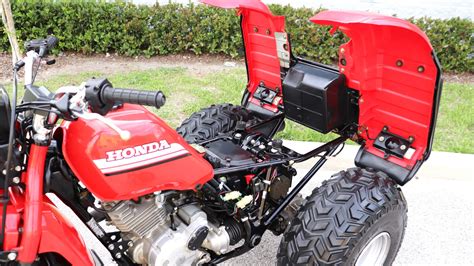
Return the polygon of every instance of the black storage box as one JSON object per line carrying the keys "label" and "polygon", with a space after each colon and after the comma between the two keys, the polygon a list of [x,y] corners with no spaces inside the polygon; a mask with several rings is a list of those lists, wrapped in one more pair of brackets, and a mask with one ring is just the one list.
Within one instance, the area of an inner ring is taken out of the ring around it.
{"label": "black storage box", "polygon": [[347,120],[347,112],[349,104],[348,100],[347,89],[345,85],[345,77],[335,70],[325,66],[319,65],[304,61],[300,61],[290,68],[286,76],[283,81],[283,99],[285,112],[285,116],[289,119],[299,123],[322,133],[327,133],[344,125]]}

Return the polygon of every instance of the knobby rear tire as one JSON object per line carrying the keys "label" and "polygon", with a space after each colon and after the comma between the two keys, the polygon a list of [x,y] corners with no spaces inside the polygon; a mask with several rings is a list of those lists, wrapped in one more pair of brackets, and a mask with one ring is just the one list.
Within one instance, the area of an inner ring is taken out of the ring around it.
{"label": "knobby rear tire", "polygon": [[201,109],[200,111],[194,113],[187,119],[183,121],[181,125],[177,128],[177,132],[189,143],[194,143],[200,141],[212,139],[222,133],[227,133],[234,130],[238,121],[248,121],[251,117],[250,113],[244,108],[240,106],[235,106],[231,104],[222,104],[218,105],[213,105],[209,107]]}
{"label": "knobby rear tire", "polygon": [[278,265],[355,265],[357,259],[368,243],[378,235],[387,232],[390,236],[388,253],[383,265],[391,265],[394,260],[402,242],[407,221],[407,206],[406,201],[400,189],[388,176],[381,172],[376,172],[359,168],[353,168],[334,175],[330,180],[326,181],[308,197],[289,227],[280,244],[277,257]]}

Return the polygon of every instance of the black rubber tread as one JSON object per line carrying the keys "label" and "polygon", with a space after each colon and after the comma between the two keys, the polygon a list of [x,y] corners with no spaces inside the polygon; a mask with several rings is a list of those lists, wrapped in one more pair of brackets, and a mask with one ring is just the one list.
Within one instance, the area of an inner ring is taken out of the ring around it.
{"label": "black rubber tread", "polygon": [[240,121],[249,121],[250,116],[249,112],[244,108],[240,106],[235,106],[231,104],[221,104],[219,105],[213,105],[209,107],[201,109],[200,111],[194,113],[187,119],[183,121],[181,125],[177,128],[177,132],[184,137],[187,142],[192,143],[199,141],[211,139],[215,137],[220,133],[226,133],[234,130],[237,122]]}
{"label": "black rubber tread", "polygon": [[334,175],[313,191],[295,217],[281,241],[277,257],[279,265],[353,265],[362,249],[373,236],[375,230],[381,231],[385,225],[389,224],[392,239],[390,250],[385,265],[391,265],[400,247],[404,234],[407,218],[407,206],[406,201],[400,189],[388,176],[381,172],[375,172],[359,168],[352,168]]}

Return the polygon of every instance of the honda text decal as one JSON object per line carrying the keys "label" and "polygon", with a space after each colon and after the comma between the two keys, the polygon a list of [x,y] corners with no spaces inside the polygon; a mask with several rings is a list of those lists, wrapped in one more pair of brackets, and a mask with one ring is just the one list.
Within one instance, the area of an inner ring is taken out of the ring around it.
{"label": "honda text decal", "polygon": [[105,174],[112,174],[120,172],[123,172],[134,169],[148,166],[182,156],[189,154],[187,150],[177,143],[173,143],[169,144],[166,140],[162,140],[159,142],[154,142],[133,147],[106,152],[106,158],[102,159],[94,160],[95,165]]}

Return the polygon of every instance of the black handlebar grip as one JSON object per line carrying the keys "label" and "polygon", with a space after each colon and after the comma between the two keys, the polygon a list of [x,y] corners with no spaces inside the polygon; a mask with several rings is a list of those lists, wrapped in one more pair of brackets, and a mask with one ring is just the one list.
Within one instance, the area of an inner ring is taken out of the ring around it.
{"label": "black handlebar grip", "polygon": [[45,41],[46,41],[46,43],[48,50],[51,50],[56,47],[59,41],[57,37],[53,36],[48,36]]}
{"label": "black handlebar grip", "polygon": [[166,101],[165,95],[160,91],[144,91],[129,89],[125,89],[115,88],[108,86],[102,89],[100,97],[103,102],[118,102],[151,106],[158,108],[162,107]]}

